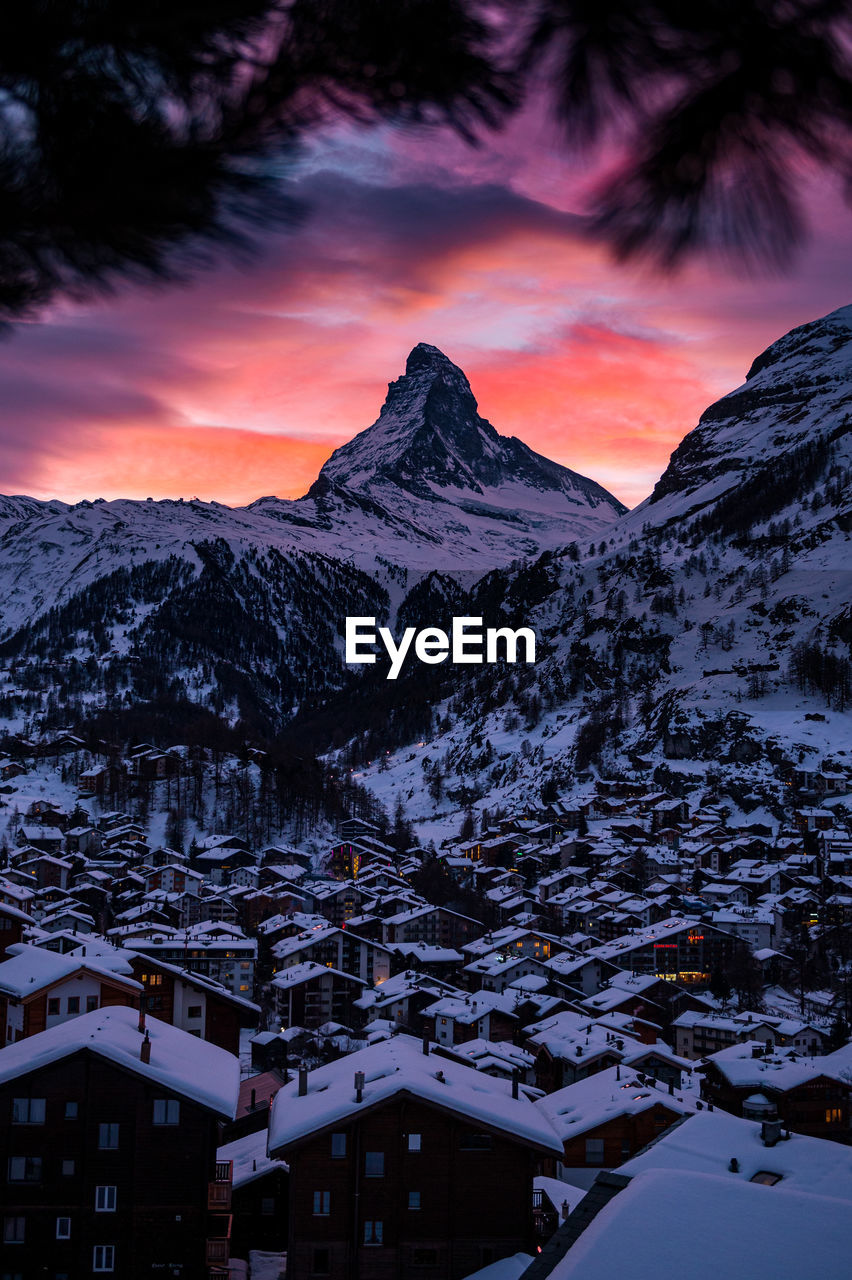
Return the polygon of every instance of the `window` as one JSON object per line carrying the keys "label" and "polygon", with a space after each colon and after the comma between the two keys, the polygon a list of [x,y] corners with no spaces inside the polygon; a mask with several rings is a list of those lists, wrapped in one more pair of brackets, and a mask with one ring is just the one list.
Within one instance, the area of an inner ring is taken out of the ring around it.
{"label": "window", "polygon": [[194,1005],[192,1006],[188,1006],[187,1011],[187,1016],[190,1018],[199,1019],[202,1015],[202,1006],[198,1005]]}
{"label": "window", "polygon": [[767,1171],[759,1171],[749,1180],[753,1183],[770,1186],[774,1185],[782,1180],[783,1175]]}
{"label": "window", "polygon": [[117,1149],[119,1144],[119,1125],[116,1123],[101,1123],[99,1126],[99,1133],[98,1146],[100,1150]]}
{"label": "window", "polygon": [[66,1006],[68,1014],[78,1014],[80,1011],[80,998],[76,996],[67,998]]}
{"label": "window", "polygon": [[25,1229],[26,1221],[23,1216],[17,1216],[13,1217],[5,1217],[3,1221],[3,1239],[5,1244],[24,1243],[25,1239]]}
{"label": "window", "polygon": [[142,979],[145,984],[151,986],[158,986],[162,984],[162,974],[156,973],[144,973]]}
{"label": "window", "polygon": [[41,1180],[42,1166],[42,1161],[40,1157],[14,1156],[8,1160],[8,1181],[13,1182],[37,1182]]}
{"label": "window", "polygon": [[364,1245],[381,1245],[383,1238],[383,1222],[380,1220],[366,1220],[364,1226]]}
{"label": "window", "polygon": [[328,1275],[330,1270],[330,1257],[328,1248],[321,1248],[313,1250],[313,1257],[312,1274],[317,1275]]}
{"label": "window", "polygon": [[492,1146],[492,1140],[491,1135],[479,1132],[468,1132],[462,1134],[460,1140],[460,1149],[468,1151],[483,1151],[491,1150]]}
{"label": "window", "polygon": [[412,1255],[412,1265],[422,1267],[436,1267],[438,1264],[438,1250],[433,1248],[414,1248]]}
{"label": "window", "polygon": [[61,1002],[59,998],[49,998],[47,1002],[47,1012],[48,1016],[58,1016],[61,1012]]}
{"label": "window", "polygon": [[180,1104],[178,1100],[170,1100],[159,1099],[154,1101],[153,1116],[153,1124],[158,1125],[178,1125],[180,1116]]}
{"label": "window", "polygon": [[330,1191],[315,1191],[313,1194],[313,1215],[326,1216],[330,1213]]}
{"label": "window", "polygon": [[100,1185],[95,1187],[95,1208],[96,1212],[114,1212],[116,1209],[117,1197],[117,1188],[113,1185]]}
{"label": "window", "polygon": [[838,1123],[842,1121],[842,1109],[838,1108],[831,1108],[825,1110],[825,1124]]}
{"label": "window", "polygon": [[65,1119],[76,1119],[78,1116],[78,1102],[74,1100],[75,1101],[66,1101],[64,1111],[64,1115]]}
{"label": "window", "polygon": [[61,1172],[63,1177],[70,1177],[75,1175],[75,1161],[72,1159],[64,1159],[61,1163]]}
{"label": "window", "polygon": [[347,1151],[347,1135],[344,1133],[333,1133],[331,1136],[331,1157],[335,1159],[345,1158]]}
{"label": "window", "polygon": [[99,1006],[99,999],[97,995],[92,995],[86,997],[86,1011],[89,1012],[96,1011]]}
{"label": "window", "polygon": [[56,1222],[56,1240],[69,1240],[71,1237],[71,1217],[57,1217]]}
{"label": "window", "polygon": [[112,1272],[114,1269],[114,1260],[115,1250],[113,1245],[95,1245],[93,1251],[93,1271],[98,1272]]}
{"label": "window", "polygon": [[384,1177],[384,1152],[367,1151],[365,1157],[365,1177]]}
{"label": "window", "polygon": [[410,1133],[408,1136],[408,1141],[407,1145],[410,1152],[419,1152],[421,1149],[421,1133]]}
{"label": "window", "polygon": [[12,1124],[45,1124],[45,1099],[39,1098],[14,1098],[12,1110]]}
{"label": "window", "polygon": [[601,1139],[586,1139],[585,1148],[586,1164],[599,1165],[603,1164],[604,1158],[604,1141]]}
{"label": "window", "polygon": [[421,1195],[420,1191],[412,1191],[414,1190],[408,1192],[408,1206],[409,1210],[419,1210],[421,1207]]}

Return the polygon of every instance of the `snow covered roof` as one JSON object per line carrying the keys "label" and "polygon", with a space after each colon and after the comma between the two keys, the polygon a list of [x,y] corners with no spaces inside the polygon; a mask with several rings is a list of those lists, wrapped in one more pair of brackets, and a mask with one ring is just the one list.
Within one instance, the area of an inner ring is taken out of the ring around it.
{"label": "snow covered roof", "polygon": [[[310,1075],[307,1095],[299,1097],[297,1080],[283,1086],[274,1099],[269,1125],[269,1152],[278,1152],[336,1124],[351,1122],[354,1111],[374,1108],[405,1092],[428,1104],[450,1112],[472,1124],[507,1134],[523,1143],[556,1154],[563,1150],[550,1122],[525,1096],[511,1097],[511,1084],[435,1054],[424,1054],[421,1042],[400,1034],[316,1069]],[[361,1071],[366,1075],[362,1103],[356,1103],[353,1074]]]}
{"label": "snow covered roof", "polygon": [[41,947],[18,944],[13,949],[16,953],[0,964],[0,990],[19,999],[25,999],[38,991],[62,981],[82,969],[99,977],[106,977],[130,990],[142,992],[142,984],[124,975],[130,972],[128,964],[118,966],[113,962],[99,958],[57,952]]}
{"label": "snow covered roof", "polygon": [[700,1100],[699,1088],[686,1076],[681,1085],[670,1094],[667,1085],[647,1079],[645,1084],[640,1083],[633,1069],[611,1067],[578,1081],[540,1099],[535,1104],[548,1118],[564,1142],[624,1114],[635,1115],[656,1105],[662,1105],[673,1111],[684,1113],[694,1112]]}
{"label": "snow covered roof", "polygon": [[287,1162],[269,1157],[266,1150],[267,1140],[266,1128],[244,1136],[219,1148],[217,1154],[217,1160],[221,1162],[232,1162],[232,1186],[236,1190],[275,1170],[288,1171]]}
{"label": "snow covered roof", "polygon": [[4,1048],[0,1054],[0,1082],[16,1079],[81,1051],[92,1052],[228,1119],[233,1119],[236,1111],[240,1080],[239,1061],[234,1055],[189,1033],[149,1016],[145,1022],[151,1046],[150,1063],[142,1062],[140,1054],[143,1037],[138,1028],[138,1011],[122,1006],[110,1006],[66,1021]]}
{"label": "snow covered roof", "polygon": [[[793,1188],[852,1201],[852,1148],[842,1144],[794,1133],[771,1148],[761,1141],[761,1124],[716,1109],[693,1114],[673,1127],[642,1152],[619,1168],[619,1172],[630,1176],[643,1170],[664,1168],[718,1174],[748,1182],[760,1171],[780,1174],[784,1189]],[[740,1168],[733,1174],[728,1167],[733,1156]]]}
{"label": "snow covered roof", "polygon": [[803,1277],[817,1276],[822,1280],[847,1280],[852,1249],[852,1219],[847,1201],[742,1182],[731,1177],[680,1171],[653,1169],[640,1173],[602,1209],[553,1270],[549,1280],[646,1280],[652,1276],[671,1276],[687,1271],[691,1280],[719,1280],[719,1276],[748,1276],[750,1280],[778,1280],[778,1276]]}
{"label": "snow covered roof", "polygon": [[331,974],[361,986],[367,985],[365,980],[342,971],[313,961],[305,961],[294,965],[278,972],[271,980],[271,985],[281,989],[285,989],[315,978]]}

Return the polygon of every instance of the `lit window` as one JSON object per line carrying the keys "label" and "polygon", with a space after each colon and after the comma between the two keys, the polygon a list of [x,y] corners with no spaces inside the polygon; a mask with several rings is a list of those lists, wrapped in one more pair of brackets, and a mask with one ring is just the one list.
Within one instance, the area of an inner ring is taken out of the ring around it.
{"label": "lit window", "polygon": [[367,1151],[365,1158],[365,1177],[384,1177],[384,1152],[379,1152]]}
{"label": "lit window", "polygon": [[93,1251],[93,1271],[98,1272],[110,1272],[114,1271],[115,1249],[113,1245],[95,1245]]}
{"label": "lit window", "polygon": [[117,1188],[113,1185],[101,1185],[95,1187],[95,1208],[96,1212],[113,1212],[116,1210],[117,1198]]}
{"label": "lit window", "polygon": [[180,1118],[180,1104],[178,1100],[156,1099],[154,1103],[153,1112],[153,1124],[158,1125],[178,1125]]}
{"label": "lit window", "polygon": [[57,1217],[56,1222],[56,1240],[69,1240],[71,1237],[71,1217]]}
{"label": "lit window", "polygon": [[825,1111],[825,1121],[827,1124],[834,1123],[840,1123],[842,1120],[842,1109],[838,1108],[830,1108]]}
{"label": "lit window", "polygon": [[12,1110],[12,1124],[45,1124],[45,1098],[14,1098]]}
{"label": "lit window", "polygon": [[330,1212],[330,1191],[315,1191],[313,1194],[313,1214],[317,1216],[327,1216]]}

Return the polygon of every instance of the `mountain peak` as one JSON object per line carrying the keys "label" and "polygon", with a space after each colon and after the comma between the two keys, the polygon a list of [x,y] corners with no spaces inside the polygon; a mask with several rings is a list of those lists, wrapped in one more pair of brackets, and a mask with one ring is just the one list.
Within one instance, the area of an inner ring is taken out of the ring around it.
{"label": "mountain peak", "polygon": [[512,486],[519,501],[522,493],[558,493],[584,508],[611,508],[611,519],[624,511],[620,503],[597,484],[537,454],[516,438],[501,436],[490,422],[482,417],[465,373],[436,346],[420,342],[409,352],[404,375],[389,384],[388,393],[377,421],[334,452],[325,464],[310,495],[320,496],[335,487],[373,495],[389,486],[424,499],[449,498],[451,491],[481,498],[489,491],[504,490],[499,502],[505,502],[507,486]]}
{"label": "mountain peak", "polygon": [[448,367],[460,373],[463,372],[437,347],[428,343],[420,342],[412,349],[407,359],[405,375],[410,376],[418,373],[422,370],[438,370],[444,367]]}

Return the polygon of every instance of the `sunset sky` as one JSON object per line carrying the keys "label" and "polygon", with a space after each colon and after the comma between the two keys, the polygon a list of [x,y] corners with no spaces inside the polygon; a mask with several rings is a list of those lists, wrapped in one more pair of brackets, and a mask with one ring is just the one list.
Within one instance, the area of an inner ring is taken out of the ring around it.
{"label": "sunset sky", "polygon": [[741,382],[754,355],[789,328],[852,301],[852,220],[830,188],[814,185],[811,210],[818,232],[786,277],[750,278],[734,267],[698,261],[672,279],[614,263],[605,247],[588,239],[581,211],[590,176],[558,150],[547,128],[527,116],[477,150],[445,135],[340,128],[318,141],[300,163],[296,186],[310,213],[298,231],[269,237],[248,269],[224,265],[187,285],[123,291],[116,299],[83,308],[61,305],[37,322],[22,324],[0,349],[0,492],[62,498],[195,496],[239,505],[267,493],[291,498],[304,492],[331,450],[376,419],[389,381],[402,373],[407,352],[420,340],[438,345],[467,372],[482,412],[503,434],[516,434],[535,449],[601,482],[630,506],[646,496],[675,446],[709,402]]}

